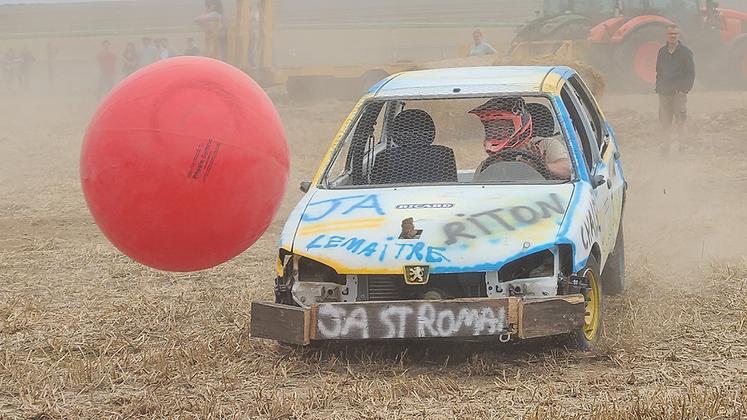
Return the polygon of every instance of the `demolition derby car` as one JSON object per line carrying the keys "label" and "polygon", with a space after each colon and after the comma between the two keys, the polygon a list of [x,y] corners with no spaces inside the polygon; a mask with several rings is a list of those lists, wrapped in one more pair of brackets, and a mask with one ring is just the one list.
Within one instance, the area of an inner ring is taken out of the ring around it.
{"label": "demolition derby car", "polygon": [[575,71],[566,67],[482,67],[405,72],[378,82],[357,104],[339,131],[313,180],[300,187],[307,193],[288,218],[279,245],[274,303],[252,303],[251,335],[299,345],[326,340],[370,340],[456,338],[473,340],[490,337],[502,341],[564,334],[582,348],[590,348],[599,339],[603,324],[603,294],[620,294],[624,286],[623,212],[626,185],[614,134],[586,85]]}

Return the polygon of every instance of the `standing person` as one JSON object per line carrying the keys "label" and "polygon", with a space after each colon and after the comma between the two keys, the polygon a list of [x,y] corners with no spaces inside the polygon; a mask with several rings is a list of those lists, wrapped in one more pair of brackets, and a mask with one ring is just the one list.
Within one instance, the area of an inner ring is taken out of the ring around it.
{"label": "standing person", "polygon": [[139,63],[139,57],[133,42],[128,43],[122,56],[123,60],[122,72],[124,77],[127,77],[138,69]]}
{"label": "standing person", "polygon": [[469,56],[492,55],[498,54],[497,53],[496,49],[491,45],[483,40],[483,33],[478,29],[473,32],[473,44],[470,49]]}
{"label": "standing person", "polygon": [[198,47],[196,46],[196,42],[194,38],[190,37],[188,38],[187,39],[187,47],[184,52],[183,56],[198,56],[200,55],[200,51]]}
{"label": "standing person", "polygon": [[168,39],[164,38],[160,38],[157,43],[159,52],[159,60],[165,59],[169,58],[173,56],[173,54],[168,45]]}
{"label": "standing person", "polygon": [[28,48],[24,47],[21,52],[20,57],[18,61],[18,77],[19,85],[23,87],[28,87],[30,74],[31,70],[31,63],[37,60],[35,58]]}
{"label": "standing person", "polygon": [[205,0],[206,13],[195,18],[194,20],[205,32],[206,40],[205,45],[207,57],[216,58],[225,61],[227,53],[227,23],[223,13],[223,8],[221,0]]}
{"label": "standing person", "polygon": [[139,66],[144,67],[157,61],[158,60],[159,52],[157,48],[153,43],[152,39],[148,37],[144,37],[142,40],[142,48],[139,55],[140,57],[140,61]]}
{"label": "standing person", "polygon": [[116,69],[117,55],[110,50],[110,42],[106,40],[102,42],[102,50],[98,53],[97,58],[100,73],[98,94],[100,99],[104,96],[114,87],[116,79]]}
{"label": "standing person", "polygon": [[[656,67],[656,92],[659,96],[659,118],[662,128],[663,139],[661,146],[662,153],[667,153],[671,149],[681,150],[680,141],[684,135],[687,116],[687,96],[693,86],[695,78],[695,70],[694,57],[692,51],[680,42],[680,31],[678,25],[670,25],[667,29],[667,43],[658,52]],[[671,130],[673,122],[679,138],[674,141],[671,140]]]}

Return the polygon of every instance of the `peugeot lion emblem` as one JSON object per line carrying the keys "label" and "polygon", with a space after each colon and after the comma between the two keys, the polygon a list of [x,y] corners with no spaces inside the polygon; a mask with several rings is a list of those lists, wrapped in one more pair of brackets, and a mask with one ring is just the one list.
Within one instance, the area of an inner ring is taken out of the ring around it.
{"label": "peugeot lion emblem", "polygon": [[404,271],[405,283],[412,285],[419,285],[426,284],[429,279],[429,266],[405,266]]}

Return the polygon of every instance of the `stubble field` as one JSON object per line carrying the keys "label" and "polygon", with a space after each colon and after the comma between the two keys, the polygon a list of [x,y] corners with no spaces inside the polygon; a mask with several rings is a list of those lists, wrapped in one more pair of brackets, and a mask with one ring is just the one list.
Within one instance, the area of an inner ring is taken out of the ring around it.
{"label": "stubble field", "polygon": [[630,189],[626,219],[628,284],[625,295],[606,301],[606,337],[600,349],[590,353],[567,350],[551,339],[507,345],[382,345],[324,348],[300,351],[250,337],[248,330],[250,301],[272,299],[275,246],[284,218],[301,195],[294,186],[310,178],[327,145],[352,104],[333,101],[294,103],[281,96],[275,98],[288,133],[293,161],[290,188],[276,222],[257,244],[234,260],[218,268],[194,274],[163,273],[140,266],[120,254],[100,234],[85,207],[77,172],[79,150],[86,123],[96,105],[93,97],[52,93],[0,97],[0,418],[128,418],[132,417],[357,418],[741,418],[747,417],[747,221],[743,212],[747,205],[747,93],[698,93],[691,95],[691,130],[687,150],[666,160],[659,157],[655,134],[655,96],[606,96],[603,104],[620,140]]}

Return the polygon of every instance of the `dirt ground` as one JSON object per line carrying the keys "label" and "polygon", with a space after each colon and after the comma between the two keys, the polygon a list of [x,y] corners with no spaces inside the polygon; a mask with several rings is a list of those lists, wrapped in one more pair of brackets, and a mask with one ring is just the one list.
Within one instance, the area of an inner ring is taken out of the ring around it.
{"label": "dirt ground", "polygon": [[551,339],[506,345],[383,345],[327,348],[299,351],[248,336],[250,301],[272,299],[275,246],[285,216],[299,198],[298,182],[309,178],[351,104],[343,102],[292,103],[279,94],[275,99],[288,133],[293,159],[291,183],[278,219],[260,241],[241,256],[219,268],[192,274],[164,273],[145,268],[122,256],[99,232],[86,209],[78,179],[78,157],[85,126],[97,103],[89,94],[39,93],[23,96],[17,93],[0,96],[0,413],[0,418],[242,417],[247,418],[577,418],[638,419],[747,418],[747,220],[743,217],[747,202],[747,93],[696,93],[691,96],[691,131],[685,152],[661,160],[655,140],[655,96],[606,96],[602,102],[623,146],[623,158],[630,188],[625,222],[628,282],[626,295],[606,301],[606,337],[600,349],[590,353],[567,350]]}

